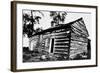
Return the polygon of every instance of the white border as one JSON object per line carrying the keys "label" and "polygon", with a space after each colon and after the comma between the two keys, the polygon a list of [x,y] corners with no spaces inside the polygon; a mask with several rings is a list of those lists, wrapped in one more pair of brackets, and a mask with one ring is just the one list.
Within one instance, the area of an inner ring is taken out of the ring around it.
{"label": "white border", "polygon": [[[67,7],[52,6],[35,5],[23,4],[17,4],[17,69],[30,69],[34,68],[32,69],[39,68],[43,68],[58,67],[62,67],[67,66],[65,67],[71,66],[75,66],[90,65],[94,65],[96,64],[95,59],[96,61],[96,42],[95,44],[96,40],[96,36],[95,38],[96,32],[96,28],[95,30],[96,26],[96,20],[95,22],[96,16],[95,17],[96,13],[96,10],[93,8],[89,8],[73,7],[69,7],[65,6]],[[22,61],[22,9],[29,9],[34,10],[32,9],[37,10],[46,10],[63,11],[68,10],[66,11],[81,12],[90,12],[91,14],[91,24],[86,26],[89,28],[90,26],[90,32],[92,33],[90,38],[91,40],[91,44],[94,44],[92,45],[91,46],[92,49],[91,50],[92,55],[91,56],[91,60],[79,60],[75,61],[77,60],[69,61],[60,61],[52,62],[54,61],[50,62],[40,62],[24,63]]]}

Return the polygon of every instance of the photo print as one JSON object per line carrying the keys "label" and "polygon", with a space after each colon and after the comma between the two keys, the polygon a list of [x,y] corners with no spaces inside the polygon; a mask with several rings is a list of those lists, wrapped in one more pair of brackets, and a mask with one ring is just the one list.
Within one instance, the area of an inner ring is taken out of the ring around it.
{"label": "photo print", "polygon": [[40,10],[35,10],[23,9],[22,12],[22,36],[23,34],[22,39],[23,39],[22,44],[23,42],[22,47],[23,63],[34,62],[39,62],[56,61],[63,61],[84,60],[91,59],[91,43],[90,34],[89,24],[91,24],[91,13],[87,12],[80,12],[64,11],[58,11]]}

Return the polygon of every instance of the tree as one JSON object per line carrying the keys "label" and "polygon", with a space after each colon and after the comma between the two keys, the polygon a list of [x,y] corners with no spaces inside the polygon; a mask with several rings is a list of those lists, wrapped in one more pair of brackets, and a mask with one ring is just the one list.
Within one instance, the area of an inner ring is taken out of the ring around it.
{"label": "tree", "polygon": [[27,37],[32,37],[32,34],[35,33],[36,29],[35,31],[34,26],[36,24],[40,24],[39,21],[42,17],[38,15],[37,16],[33,16],[35,12],[36,14],[37,12],[41,14],[43,16],[44,16],[42,12],[37,10],[31,10],[30,13],[30,15],[25,13],[23,13],[23,35],[25,33],[29,36]]}
{"label": "tree", "polygon": [[65,19],[65,18],[67,14],[68,13],[64,12],[58,11],[60,12],[54,11],[50,11],[50,17],[54,18],[53,19],[51,22],[51,26],[54,26],[54,24],[59,25],[60,22],[64,23]]}

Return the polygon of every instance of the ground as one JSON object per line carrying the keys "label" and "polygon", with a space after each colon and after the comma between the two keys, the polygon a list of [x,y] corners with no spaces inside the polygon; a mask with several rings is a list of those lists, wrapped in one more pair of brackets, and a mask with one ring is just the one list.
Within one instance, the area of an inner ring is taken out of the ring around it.
{"label": "ground", "polygon": [[61,55],[57,54],[53,54],[49,53],[44,50],[38,51],[36,48],[34,51],[30,51],[27,49],[28,50],[23,50],[23,62],[38,62],[51,61],[58,61],[71,60],[78,60],[87,59],[86,55],[83,54],[85,53],[75,55],[73,59],[69,59],[71,58],[67,59],[69,58],[65,55],[63,55],[59,54]]}

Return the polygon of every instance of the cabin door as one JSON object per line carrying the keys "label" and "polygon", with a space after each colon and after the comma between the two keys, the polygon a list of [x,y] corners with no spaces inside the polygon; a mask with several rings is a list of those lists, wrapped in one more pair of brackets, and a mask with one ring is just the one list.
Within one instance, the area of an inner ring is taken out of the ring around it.
{"label": "cabin door", "polygon": [[49,52],[52,53],[54,52],[54,38],[51,38],[50,41],[50,45]]}

